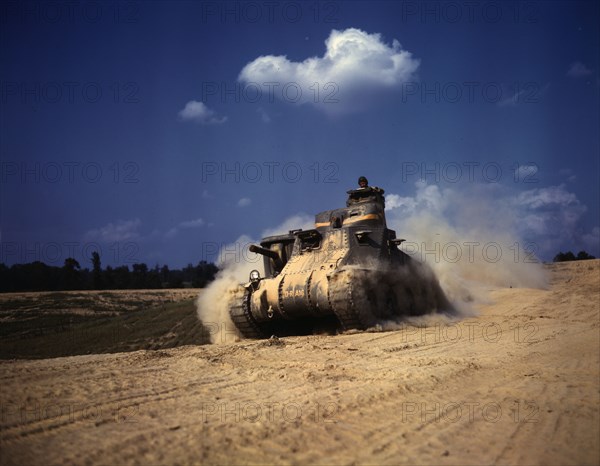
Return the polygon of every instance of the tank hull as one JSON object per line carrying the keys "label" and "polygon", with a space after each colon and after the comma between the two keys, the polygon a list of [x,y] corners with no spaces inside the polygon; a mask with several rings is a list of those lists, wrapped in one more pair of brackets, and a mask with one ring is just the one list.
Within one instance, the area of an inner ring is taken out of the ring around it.
{"label": "tank hull", "polygon": [[294,333],[295,326],[300,327],[300,323],[333,318],[344,329],[364,329],[376,324],[379,320],[433,312],[450,306],[432,272],[423,264],[412,259],[399,249],[395,232],[386,226],[382,191],[368,192],[358,190],[351,192],[346,208],[323,212],[316,216],[314,230],[297,230],[281,236],[265,238],[255,250],[264,255],[265,277],[252,280],[237,290],[230,312],[233,322],[244,337],[259,338],[284,333]]}

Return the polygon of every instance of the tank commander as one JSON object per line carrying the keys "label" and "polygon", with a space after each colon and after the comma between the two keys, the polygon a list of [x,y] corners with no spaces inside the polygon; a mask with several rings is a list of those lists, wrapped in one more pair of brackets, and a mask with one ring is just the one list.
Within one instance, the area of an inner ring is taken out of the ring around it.
{"label": "tank commander", "polygon": [[358,180],[359,188],[357,189],[347,191],[348,197],[346,204],[348,206],[359,202],[363,202],[373,198],[374,197],[380,201],[384,205],[385,202],[384,197],[384,190],[378,187],[370,186],[368,185],[368,181],[366,177],[362,176]]}
{"label": "tank commander", "polygon": [[364,176],[360,176],[358,180],[359,188],[360,189],[370,189],[383,195],[384,191],[384,190],[378,187],[372,187],[368,185],[368,181],[366,177]]}

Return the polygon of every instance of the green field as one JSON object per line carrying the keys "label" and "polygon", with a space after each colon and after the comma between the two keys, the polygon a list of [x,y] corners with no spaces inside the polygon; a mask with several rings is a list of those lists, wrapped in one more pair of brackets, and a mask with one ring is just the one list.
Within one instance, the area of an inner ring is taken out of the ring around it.
{"label": "green field", "polygon": [[196,315],[196,308],[193,296],[199,290],[183,292],[171,290],[157,291],[137,290],[133,292],[76,292],[28,293],[0,295],[0,359],[38,359],[87,354],[132,351],[144,349],[154,350],[192,344],[204,344],[209,342],[209,337]]}

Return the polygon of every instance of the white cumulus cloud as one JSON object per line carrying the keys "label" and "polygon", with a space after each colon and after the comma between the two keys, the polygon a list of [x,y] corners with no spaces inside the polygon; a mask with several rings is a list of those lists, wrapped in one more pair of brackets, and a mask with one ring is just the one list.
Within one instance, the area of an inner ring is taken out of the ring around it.
{"label": "white cumulus cloud", "polygon": [[391,45],[386,44],[379,33],[370,34],[357,28],[349,28],[342,31],[332,30],[325,42],[326,50],[322,57],[310,57],[301,62],[290,61],[286,56],[265,55],[259,57],[246,65],[240,72],[239,81],[261,86],[262,90],[271,92],[274,96],[286,102],[315,104],[318,108],[329,113],[342,113],[357,109],[366,102],[373,91],[399,86],[413,77],[419,66],[420,61],[412,57],[411,53],[403,49],[398,41],[394,39]]}
{"label": "white cumulus cloud", "polygon": [[225,116],[221,117],[217,115],[215,111],[209,108],[202,102],[191,100],[185,106],[178,114],[181,120],[186,121],[193,121],[202,124],[221,124],[227,121],[227,117]]}
{"label": "white cumulus cloud", "polygon": [[415,183],[416,189],[416,195],[413,197],[402,197],[396,194],[390,194],[386,195],[386,211],[394,210],[398,213],[411,215],[420,211],[436,212],[438,213],[444,210],[446,206],[446,197],[437,185],[429,185],[424,181],[419,181]]}
{"label": "white cumulus cloud", "polygon": [[534,209],[542,207],[553,206],[557,206],[562,207],[579,205],[579,202],[575,194],[567,191],[564,185],[553,186],[525,191],[519,194],[518,199],[518,203]]}
{"label": "white cumulus cloud", "polygon": [[86,232],[84,236],[87,241],[97,241],[114,242],[135,240],[139,238],[139,233],[138,231],[141,224],[140,218],[129,220],[119,220],[114,223],[111,222],[104,226],[97,229],[93,229]]}
{"label": "white cumulus cloud", "polygon": [[169,238],[171,238],[178,234],[180,230],[185,229],[198,228],[205,225],[205,221],[201,218],[198,219],[186,221],[181,222],[174,227],[167,231],[166,236]]}

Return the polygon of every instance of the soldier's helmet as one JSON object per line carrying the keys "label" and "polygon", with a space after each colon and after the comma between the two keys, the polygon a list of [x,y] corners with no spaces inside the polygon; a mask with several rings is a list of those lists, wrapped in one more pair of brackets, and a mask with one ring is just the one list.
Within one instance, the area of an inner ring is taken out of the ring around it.
{"label": "soldier's helmet", "polygon": [[360,186],[363,182],[368,185],[368,181],[366,177],[362,176],[360,178],[359,176],[358,183]]}

